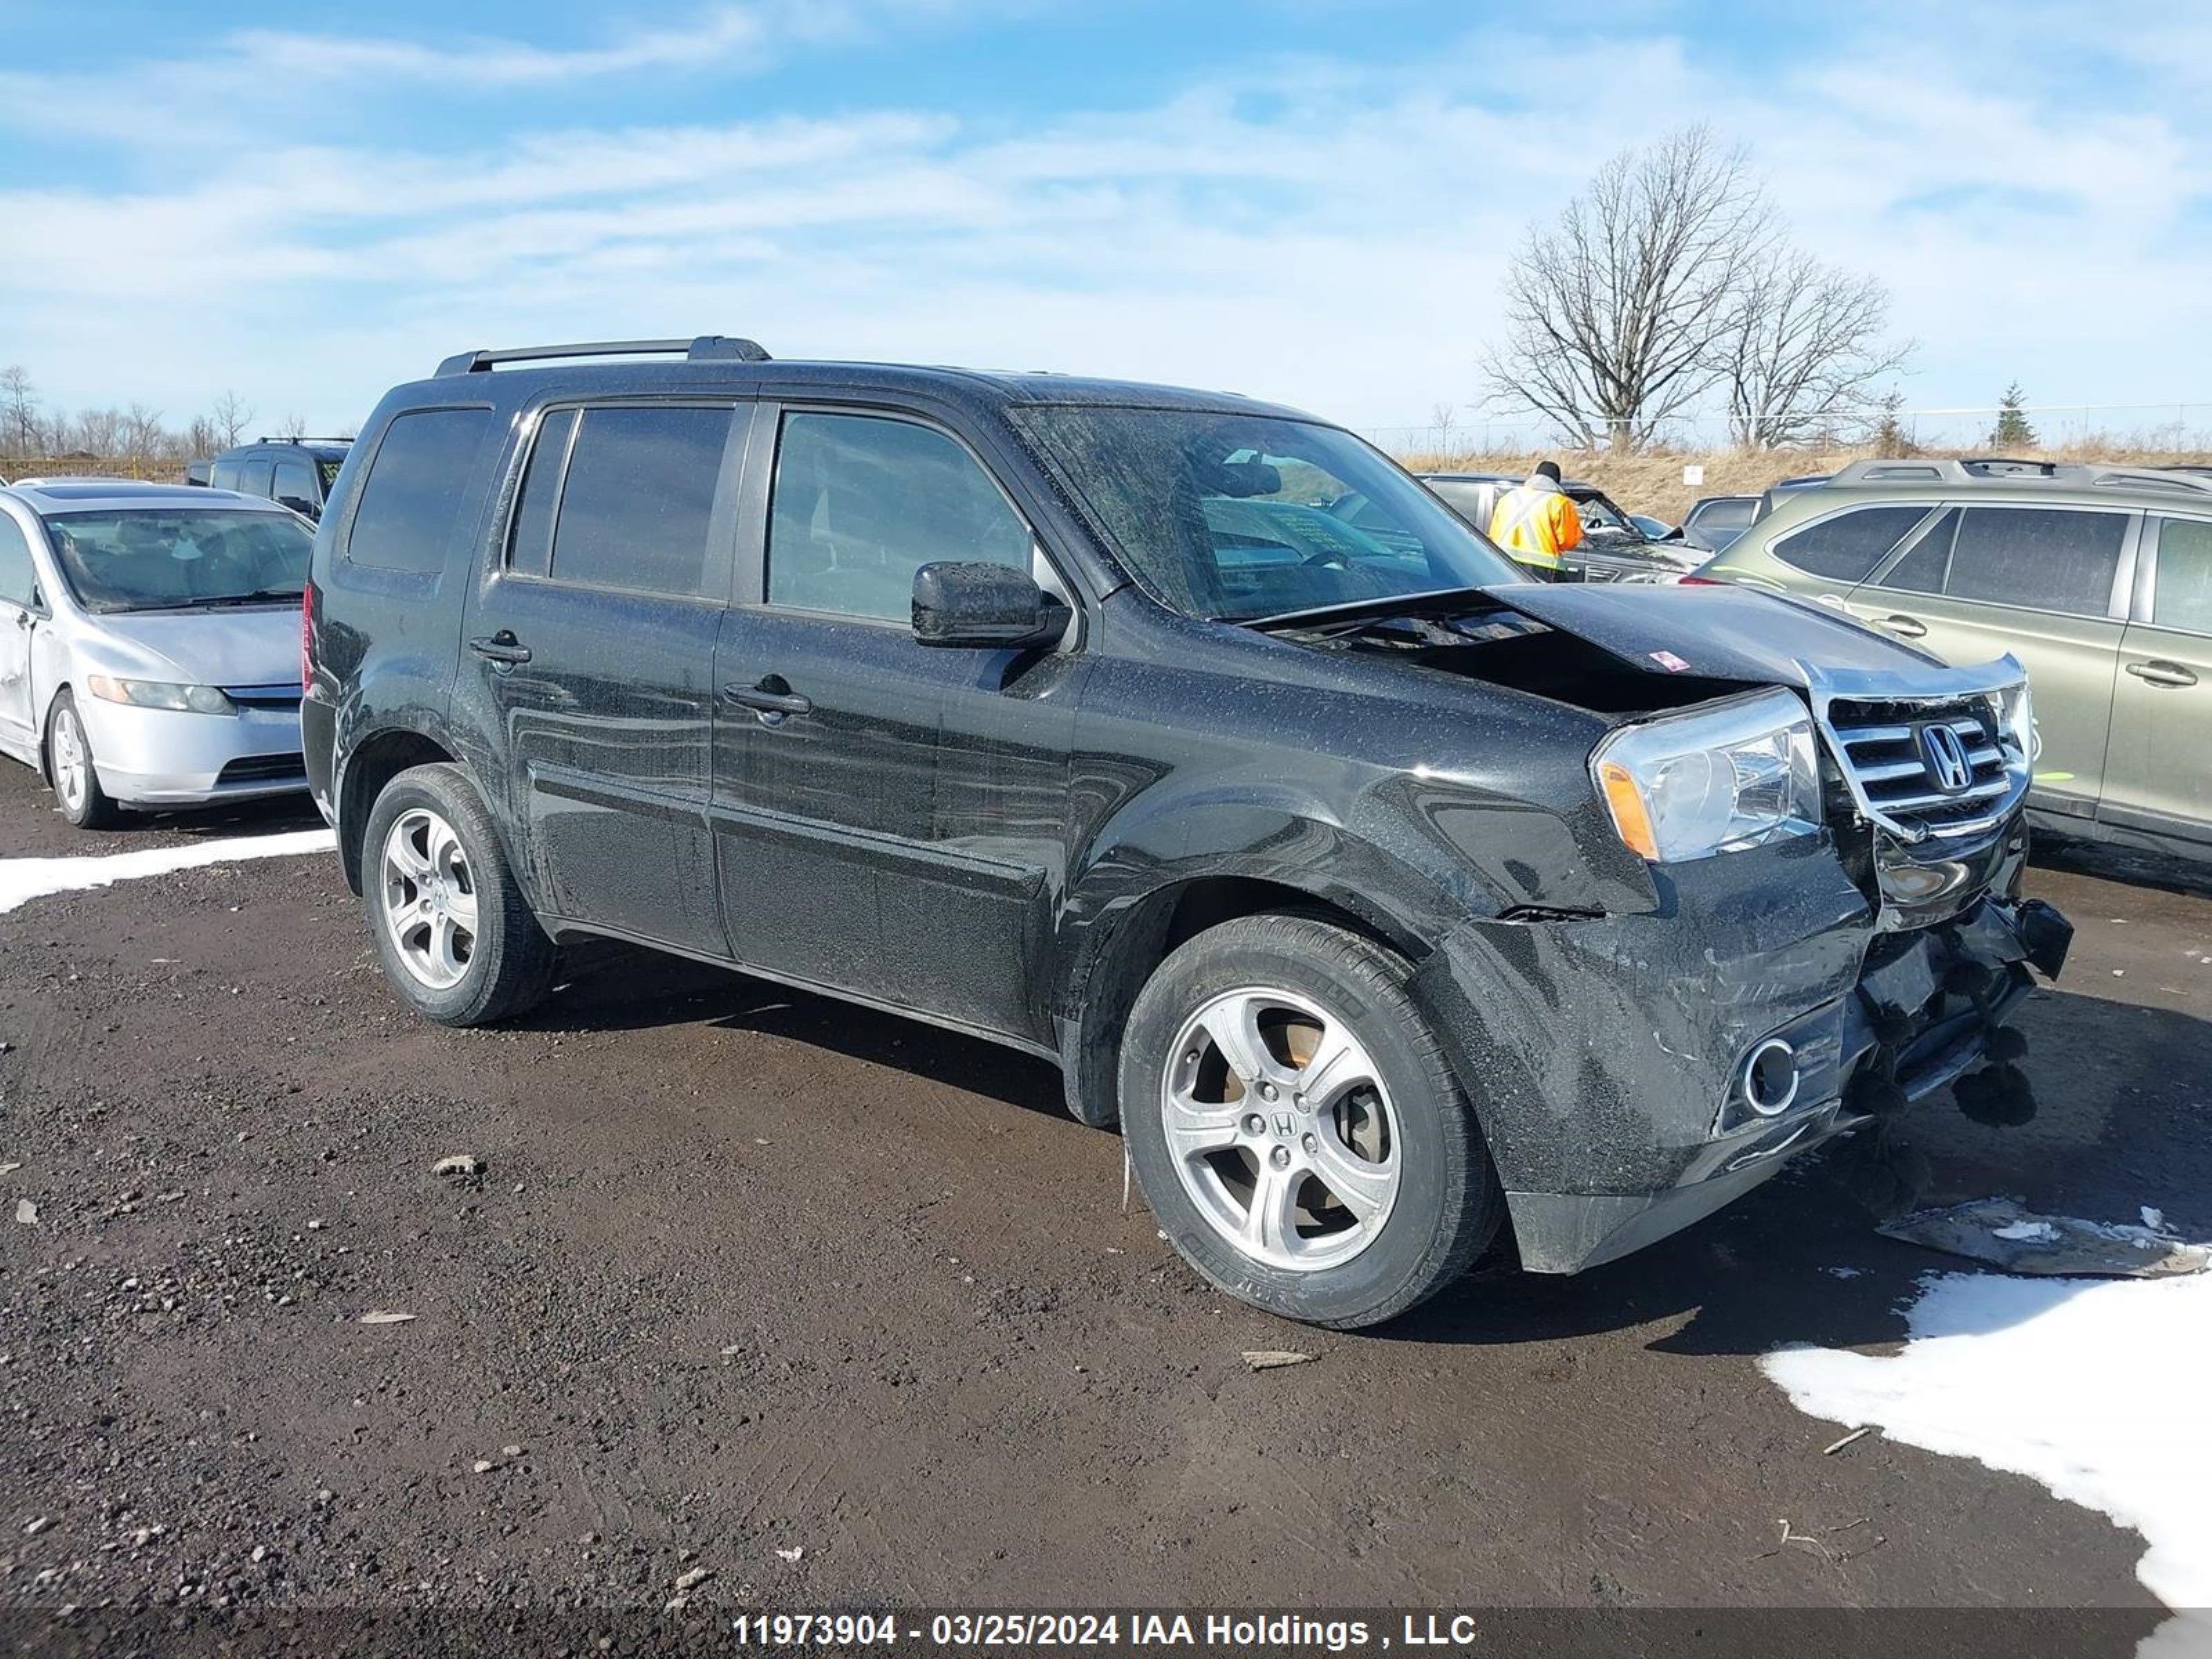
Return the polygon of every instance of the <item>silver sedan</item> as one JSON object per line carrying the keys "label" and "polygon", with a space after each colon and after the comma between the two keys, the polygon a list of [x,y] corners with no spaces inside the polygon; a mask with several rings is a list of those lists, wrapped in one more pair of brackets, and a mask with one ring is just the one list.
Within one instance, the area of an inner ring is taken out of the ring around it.
{"label": "silver sedan", "polygon": [[171,808],[304,790],[299,720],[301,601],[313,532],[297,515],[267,501],[226,491],[93,479],[49,479],[0,488],[0,750],[40,769],[52,785],[64,816],[79,827],[102,827],[129,808]]}

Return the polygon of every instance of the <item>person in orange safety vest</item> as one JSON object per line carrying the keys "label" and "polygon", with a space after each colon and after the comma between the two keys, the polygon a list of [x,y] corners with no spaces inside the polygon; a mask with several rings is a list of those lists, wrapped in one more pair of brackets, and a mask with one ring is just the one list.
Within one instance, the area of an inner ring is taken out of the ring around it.
{"label": "person in orange safety vest", "polygon": [[1559,465],[1549,459],[1540,462],[1523,483],[1505,493],[1498,501],[1488,528],[1489,538],[1514,559],[1548,580],[1557,580],[1565,567],[1562,554],[1581,544],[1584,532],[1577,507],[1561,489]]}

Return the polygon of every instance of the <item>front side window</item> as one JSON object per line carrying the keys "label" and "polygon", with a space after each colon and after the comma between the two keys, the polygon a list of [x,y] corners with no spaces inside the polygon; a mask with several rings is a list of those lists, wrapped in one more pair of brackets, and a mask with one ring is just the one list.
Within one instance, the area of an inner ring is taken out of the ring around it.
{"label": "front side window", "polygon": [[[638,406],[589,407],[578,415],[560,487],[550,550],[550,574],[555,580],[587,586],[685,596],[701,596],[706,590],[711,518],[733,414],[730,408]],[[536,455],[518,509],[518,536],[554,484],[550,466],[541,480]],[[563,430],[557,419],[548,419],[549,432]],[[538,452],[551,454],[542,437]]]}
{"label": "front side window", "polygon": [[33,607],[37,601],[35,573],[28,543],[21,530],[9,514],[0,512],[0,600],[27,609]]}
{"label": "front side window", "polygon": [[91,611],[108,612],[299,604],[313,544],[310,532],[295,519],[278,512],[143,508],[52,514],[44,521],[64,579],[80,604]]}
{"label": "front side window", "polygon": [[482,447],[492,429],[491,412],[483,408],[404,412],[392,419],[377,448],[360,494],[347,542],[346,557],[355,564],[416,574],[441,573],[458,516],[464,506]]}
{"label": "front side window", "polygon": [[2158,626],[2212,635],[2212,521],[2166,519],[2159,524],[2152,621]]}
{"label": "front side window", "polygon": [[869,416],[794,412],[784,416],[773,489],[768,553],[768,597],[771,604],[889,622],[910,618],[915,573],[924,564],[944,562],[991,562],[1028,570],[1034,541],[1030,529],[964,446],[940,431],[910,422]]}
{"label": "front side window", "polygon": [[1925,517],[1929,508],[1924,505],[1873,506],[1840,513],[1783,536],[1771,546],[1773,556],[1800,570],[1847,585],[1863,581],[1908,531]]}
{"label": "front side window", "polygon": [[246,462],[241,470],[239,489],[245,493],[268,498],[272,496],[274,463],[267,460]]}
{"label": "front side window", "polygon": [[1963,508],[1943,591],[1948,596],[2064,614],[2106,616],[2129,520],[2124,512],[1993,506]]}
{"label": "front side window", "polygon": [[[1259,414],[1074,405],[1035,405],[1014,410],[1012,419],[1069,495],[1085,505],[1109,549],[1152,597],[1188,616],[1241,621],[1317,608],[1524,580],[1507,559],[1419,483],[1362,441],[1338,428]],[[1330,514],[1327,505],[1351,492],[1366,496],[1370,507],[1356,526]]]}

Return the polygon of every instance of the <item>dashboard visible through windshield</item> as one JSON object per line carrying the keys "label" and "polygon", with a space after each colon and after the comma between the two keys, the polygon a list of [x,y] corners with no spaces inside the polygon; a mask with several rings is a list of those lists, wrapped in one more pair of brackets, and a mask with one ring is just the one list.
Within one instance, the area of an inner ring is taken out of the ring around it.
{"label": "dashboard visible through windshield", "polygon": [[95,612],[189,609],[204,606],[299,603],[308,568],[313,538],[292,515],[278,512],[129,509],[52,514],[43,520],[65,580],[80,605]]}
{"label": "dashboard visible through windshield", "polygon": [[1325,607],[1521,580],[1512,564],[1416,482],[1360,440],[1337,428],[1268,416],[1119,407],[1037,406],[1014,410],[1012,417],[1067,491],[1087,507],[1103,538],[1137,580],[1157,599],[1190,617],[1242,621]]}

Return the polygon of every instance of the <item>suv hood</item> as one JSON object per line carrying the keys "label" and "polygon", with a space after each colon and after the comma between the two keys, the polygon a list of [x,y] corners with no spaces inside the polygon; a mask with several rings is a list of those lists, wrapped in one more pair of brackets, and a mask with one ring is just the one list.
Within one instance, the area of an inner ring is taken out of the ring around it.
{"label": "suv hood", "polygon": [[1814,605],[1735,586],[1516,583],[1485,589],[1489,597],[1519,614],[1579,638],[1636,670],[1656,675],[1812,689],[1812,670],[1920,675],[1941,660],[1867,629],[1844,614]]}
{"label": "suv hood", "polygon": [[160,613],[88,615],[76,649],[85,660],[121,676],[230,687],[296,684],[299,677],[300,615],[295,606],[276,606]]}

